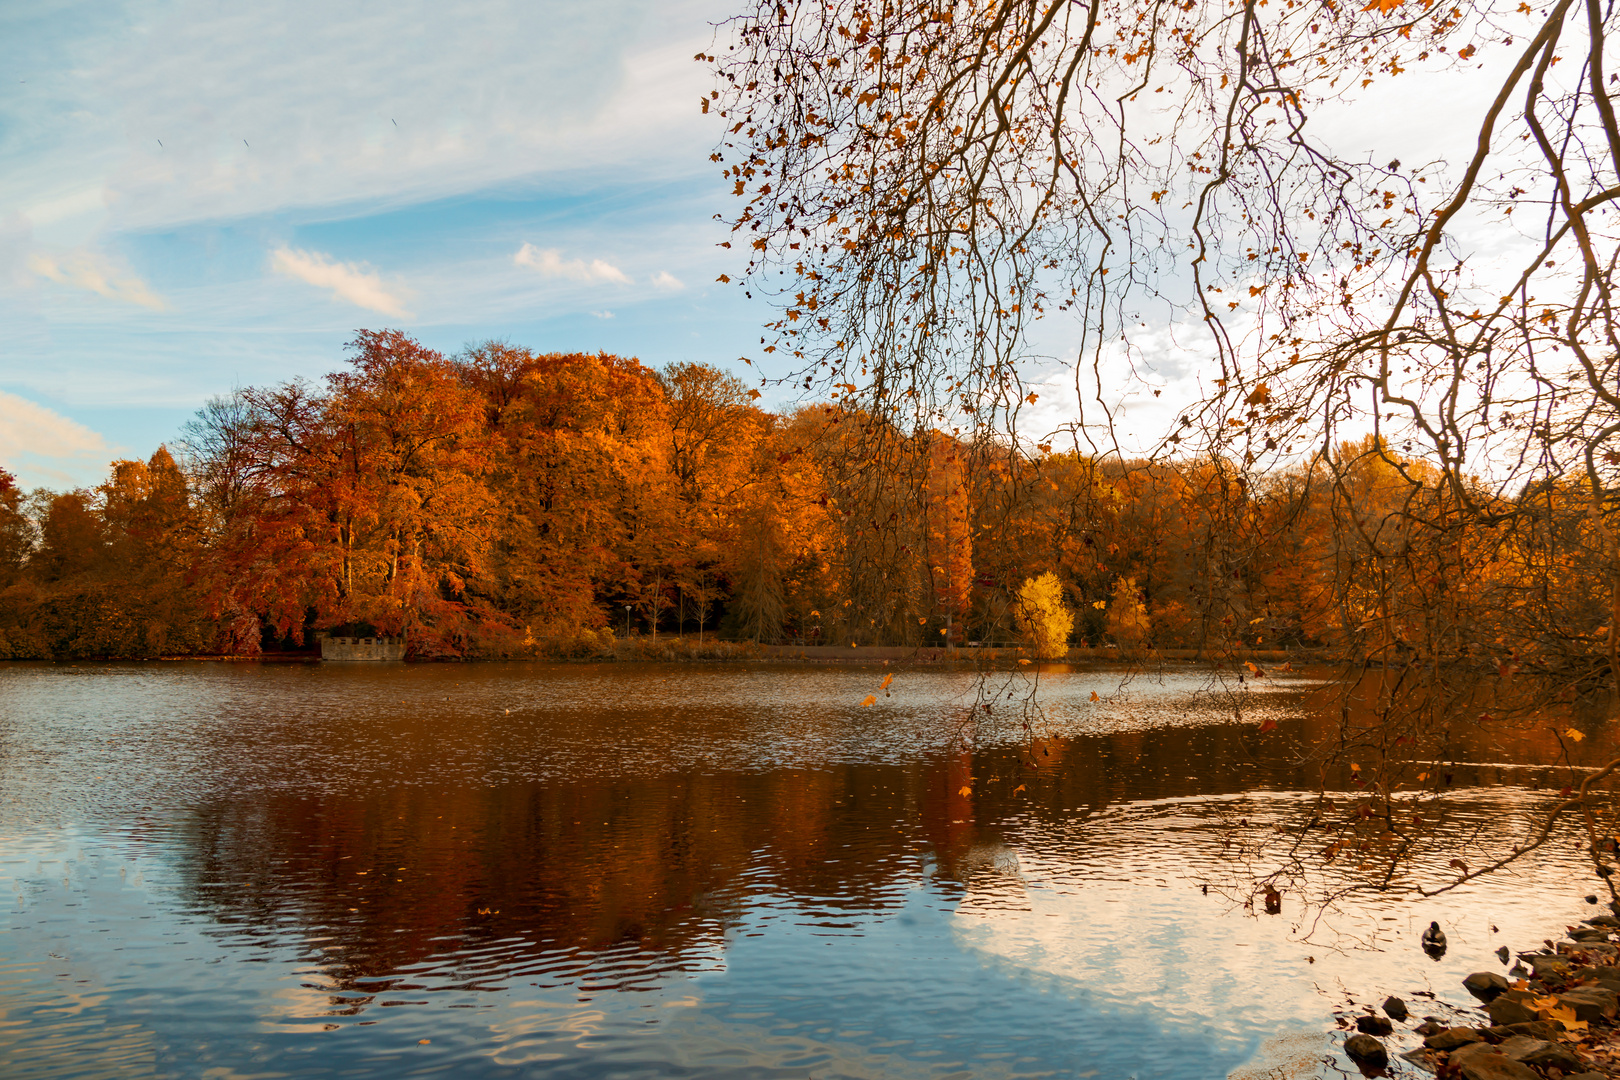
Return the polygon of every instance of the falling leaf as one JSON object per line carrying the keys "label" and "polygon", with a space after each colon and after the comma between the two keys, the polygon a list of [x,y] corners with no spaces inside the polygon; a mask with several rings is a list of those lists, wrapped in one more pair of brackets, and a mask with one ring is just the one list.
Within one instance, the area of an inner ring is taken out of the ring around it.
{"label": "falling leaf", "polygon": [[861,707],[867,707],[873,705],[877,700],[875,695],[868,694],[861,703]]}
{"label": "falling leaf", "polygon": [[1093,702],[1099,702],[1100,700],[1099,694],[1095,691],[1092,691],[1090,695],[1090,700]]}
{"label": "falling leaf", "polygon": [[891,673],[885,676],[880,685],[880,689],[887,690],[892,685],[893,679],[893,674]]}
{"label": "falling leaf", "polygon": [[1015,795],[1026,791],[1026,786],[1021,784],[1017,787],[1016,787],[1012,793]]}
{"label": "falling leaf", "polygon": [[427,1045],[431,1043],[431,1039],[424,1038],[418,1040],[418,1045]]}
{"label": "falling leaf", "polygon": [[959,795],[964,797],[971,796],[972,792],[971,786],[965,785],[959,789],[958,794]]}
{"label": "falling leaf", "polygon": [[1021,658],[1017,661],[1019,665],[1028,665],[1032,662],[1029,659]]}
{"label": "falling leaf", "polygon": [[1426,772],[1422,772],[1417,777],[1417,781],[1421,783],[1425,781],[1429,778],[1430,774]]}
{"label": "falling leaf", "polygon": [[1259,734],[1265,734],[1276,729],[1278,725],[1276,719],[1272,717],[1267,717],[1262,723],[1259,730]]}
{"label": "falling leaf", "polygon": [[1361,768],[1359,764],[1352,762],[1349,766],[1352,773],[1359,773]]}
{"label": "falling leaf", "polygon": [[1567,737],[1576,742],[1582,741],[1585,737],[1585,734],[1574,728],[1569,728],[1564,733]]}
{"label": "falling leaf", "polygon": [[1036,393],[1032,392],[1027,395],[1025,399],[1028,404],[1033,405],[1037,402],[1039,395]]}

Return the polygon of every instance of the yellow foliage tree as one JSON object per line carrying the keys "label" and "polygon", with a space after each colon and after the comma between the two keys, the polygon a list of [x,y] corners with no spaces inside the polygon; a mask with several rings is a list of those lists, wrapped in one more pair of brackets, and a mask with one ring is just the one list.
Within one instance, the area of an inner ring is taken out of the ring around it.
{"label": "yellow foliage tree", "polygon": [[1112,589],[1112,600],[1108,608],[1106,624],[1108,632],[1121,648],[1138,648],[1145,642],[1150,632],[1150,620],[1146,606],[1143,602],[1135,578],[1122,576],[1117,578]]}
{"label": "yellow foliage tree", "polygon": [[1018,616],[1026,644],[1040,659],[1061,659],[1066,654],[1068,639],[1074,624],[1074,615],[1064,603],[1061,584],[1055,574],[1048,572],[1035,578],[1027,579],[1018,591]]}

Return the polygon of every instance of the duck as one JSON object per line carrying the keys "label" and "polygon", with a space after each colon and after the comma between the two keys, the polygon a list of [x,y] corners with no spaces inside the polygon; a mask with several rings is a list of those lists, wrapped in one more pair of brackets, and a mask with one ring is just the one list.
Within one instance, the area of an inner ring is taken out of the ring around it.
{"label": "duck", "polygon": [[1447,946],[1446,936],[1439,926],[1437,921],[1431,921],[1430,925],[1421,936],[1421,945],[1424,951],[1436,960],[1445,953]]}

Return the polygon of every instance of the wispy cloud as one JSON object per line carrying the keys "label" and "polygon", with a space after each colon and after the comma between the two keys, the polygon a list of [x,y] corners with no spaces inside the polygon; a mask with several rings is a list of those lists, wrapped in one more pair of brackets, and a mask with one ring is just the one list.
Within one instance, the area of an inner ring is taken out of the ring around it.
{"label": "wispy cloud", "polygon": [[133,304],[160,311],[168,306],[147,284],[132,272],[102,255],[85,250],[60,257],[39,253],[32,254],[28,261],[29,268],[38,276],[66,285],[92,292],[110,299]]}
{"label": "wispy cloud", "polygon": [[99,433],[20,396],[0,391],[0,465],[9,466],[26,485],[37,482],[57,483],[70,482],[88,467],[105,465],[111,449]]}
{"label": "wispy cloud", "polygon": [[651,282],[655,287],[670,291],[680,291],[685,287],[683,282],[666,271],[660,271],[652,277]]}
{"label": "wispy cloud", "polygon": [[593,311],[589,313],[596,318],[606,320],[614,318],[614,313],[610,310],[603,310],[599,311]]}
{"label": "wispy cloud", "polygon": [[363,308],[399,318],[406,318],[409,314],[404,305],[404,290],[385,285],[377,272],[365,264],[339,262],[322,253],[282,248],[272,253],[272,268],[277,272],[330,291],[335,296]]}
{"label": "wispy cloud", "polygon": [[532,268],[545,277],[558,277],[585,282],[611,282],[621,284],[630,284],[630,278],[615,266],[600,259],[591,259],[588,263],[583,259],[564,260],[558,249],[540,249],[526,242],[513,257],[516,265]]}

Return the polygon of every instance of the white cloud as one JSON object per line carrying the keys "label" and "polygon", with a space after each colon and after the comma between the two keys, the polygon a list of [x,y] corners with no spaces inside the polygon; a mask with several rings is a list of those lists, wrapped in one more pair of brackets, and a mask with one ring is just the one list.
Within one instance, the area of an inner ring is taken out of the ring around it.
{"label": "white cloud", "polygon": [[139,277],[106,257],[90,251],[78,251],[59,258],[43,253],[35,253],[29,257],[28,266],[35,274],[53,281],[92,292],[108,298],[160,311],[166,309],[166,303]]}
{"label": "white cloud", "polygon": [[611,319],[615,317],[613,312],[609,310],[602,310],[600,311],[593,311],[590,313],[593,317],[604,320]]}
{"label": "white cloud", "polygon": [[678,291],[684,289],[684,283],[666,271],[660,271],[651,278],[652,284],[658,288],[670,291]]}
{"label": "white cloud", "polygon": [[[716,126],[694,107],[713,79],[691,54],[713,42],[712,23],[730,12],[721,0],[622,0],[594,5],[555,0],[471,0],[449,5],[422,0],[285,0],[222,7],[213,0],[178,0],[134,7],[109,0],[88,1],[6,29],[21,36],[0,45],[16,90],[0,100],[0,203],[37,210],[43,219],[95,209],[88,188],[105,201],[114,228],[151,229],[308,207],[373,202],[395,207],[479,190],[514,180],[624,169],[690,176],[702,172]],[[548,61],[533,61],[540,42]]]}
{"label": "white cloud", "polygon": [[0,391],[0,464],[16,473],[26,487],[42,482],[60,485],[82,478],[87,468],[103,468],[113,450],[99,433],[20,396]]}
{"label": "white cloud", "polygon": [[405,318],[409,315],[404,306],[404,290],[386,286],[377,272],[360,263],[341,263],[322,253],[282,248],[272,253],[272,268],[277,272],[331,291],[333,295],[357,306],[399,318]]}
{"label": "white cloud", "polygon": [[629,285],[630,279],[619,268],[600,259],[591,259],[588,264],[584,259],[564,260],[557,249],[539,249],[526,242],[514,256],[513,260],[516,265],[533,268],[546,277],[558,277],[585,282],[611,282]]}

